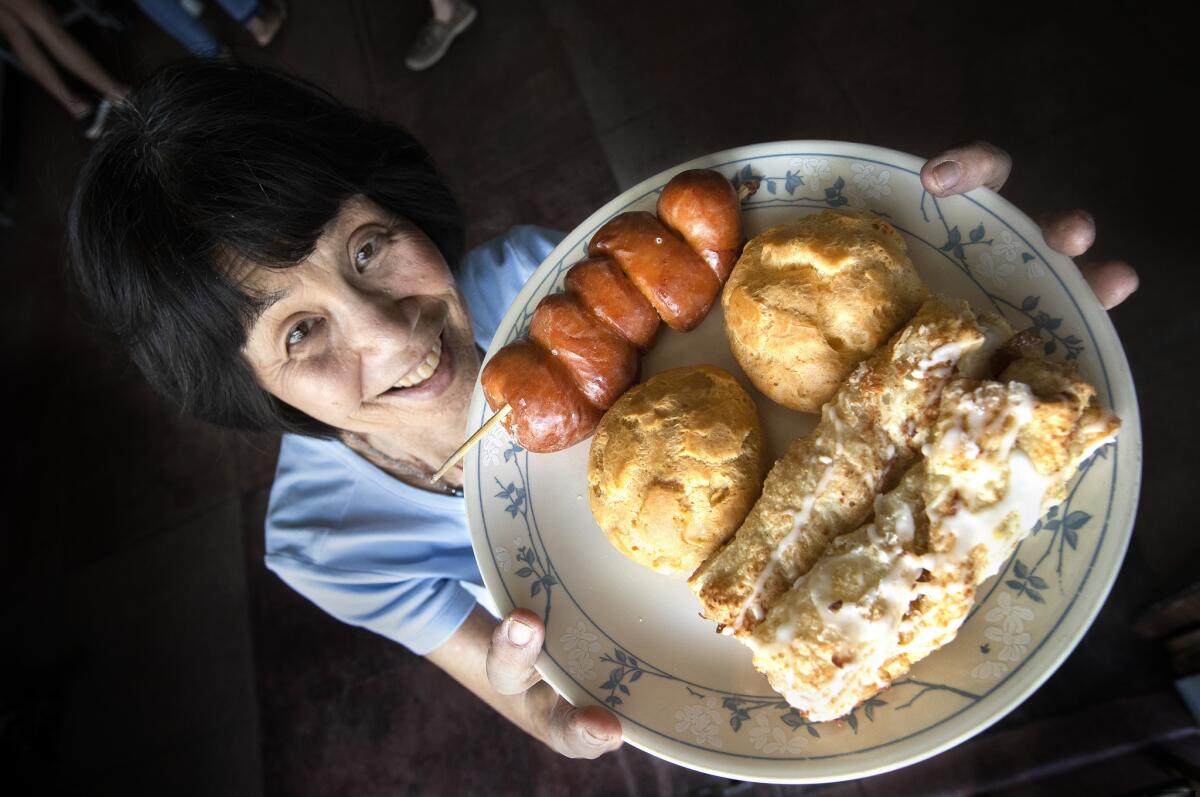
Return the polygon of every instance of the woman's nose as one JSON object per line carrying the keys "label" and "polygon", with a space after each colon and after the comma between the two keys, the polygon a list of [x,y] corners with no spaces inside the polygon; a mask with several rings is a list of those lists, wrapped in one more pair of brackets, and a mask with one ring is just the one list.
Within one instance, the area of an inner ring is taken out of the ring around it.
{"label": "woman's nose", "polygon": [[346,304],[345,313],[346,319],[344,332],[349,347],[356,352],[364,364],[365,378],[376,371],[401,364],[418,319],[417,307],[411,302],[388,296],[359,295]]}

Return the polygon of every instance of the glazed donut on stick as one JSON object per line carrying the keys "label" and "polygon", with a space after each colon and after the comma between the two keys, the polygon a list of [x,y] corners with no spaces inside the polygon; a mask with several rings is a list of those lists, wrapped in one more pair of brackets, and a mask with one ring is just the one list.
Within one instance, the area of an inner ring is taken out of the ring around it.
{"label": "glazed donut on stick", "polygon": [[663,190],[657,204],[657,217],[666,227],[680,235],[709,265],[722,286],[728,278],[741,252],[742,242],[740,203],[732,185],[719,173],[709,170],[689,170],[676,175]]}
{"label": "glazed donut on stick", "polygon": [[529,335],[531,341],[549,352],[565,366],[577,388],[589,402],[601,409],[608,409],[635,380],[638,365],[637,352],[629,342],[601,324],[587,311],[574,294],[568,292],[549,295],[541,300],[531,320]]}
{"label": "glazed donut on stick", "polygon": [[617,262],[636,287],[650,302],[668,326],[681,331],[689,331],[702,321],[719,293],[722,284],[701,256],[683,241],[667,230],[654,214],[640,211],[620,214],[601,227],[593,236],[588,249],[590,255],[607,255]]}
{"label": "glazed donut on stick", "polygon": [[660,325],[658,312],[610,258],[586,258],[575,265],[566,273],[564,289],[575,295],[594,316],[638,349],[645,350],[651,345]]}
{"label": "glazed donut on stick", "polygon": [[590,435],[602,416],[602,410],[589,402],[576,388],[568,370],[546,350],[523,337],[504,347],[489,361],[482,387],[489,404],[494,407],[511,406],[513,411],[503,420],[510,433],[528,450],[536,452],[556,451],[568,447]]}
{"label": "glazed donut on stick", "polygon": [[[631,385],[636,373],[636,350],[650,347],[661,319],[677,330],[688,331],[700,323],[711,307],[737,257],[742,240],[740,201],[756,191],[757,183],[745,183],[737,193],[719,173],[695,169],[676,175],[664,189],[658,205],[664,221],[647,212],[620,213],[593,235],[588,258],[574,265],[565,276],[565,293],[543,298],[531,320],[530,341],[523,339],[506,346],[482,369],[481,384],[494,414],[434,473],[433,482],[440,478],[498,421],[522,446],[537,453],[567,448],[592,434],[601,414]],[[562,388],[564,376],[573,396],[554,398],[531,381]]]}

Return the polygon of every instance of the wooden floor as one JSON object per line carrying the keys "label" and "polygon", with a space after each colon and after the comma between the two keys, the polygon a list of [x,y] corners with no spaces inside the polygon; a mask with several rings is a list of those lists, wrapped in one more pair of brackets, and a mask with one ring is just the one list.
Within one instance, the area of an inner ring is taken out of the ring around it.
{"label": "wooden floor", "polygon": [[[429,6],[419,0],[291,0],[288,24],[270,50],[260,51],[226,21],[218,23],[238,56],[279,65],[412,130],[432,152],[463,203],[473,244],[523,222],[569,229],[623,188],[665,167],[727,146],[790,138],[858,140],[924,155],[965,140],[984,137],[1010,150],[1017,166],[1005,194],[1032,215],[1083,205],[1099,220],[1098,255],[1129,258],[1144,274],[1140,294],[1113,314],[1136,376],[1145,435],[1145,470],[1137,530],[1118,583],[1086,640],[1038,693],[984,736],[924,764],[861,782],[810,789],[828,796],[995,792],[1125,794],[1171,778],[1157,736],[1170,730],[1177,755],[1197,756],[1161,645],[1134,636],[1128,621],[1144,606],[1193,580],[1200,564],[1200,538],[1192,506],[1200,441],[1191,394],[1199,285],[1186,213],[1195,172],[1181,117],[1194,92],[1183,25],[1136,3],[1116,18],[1089,4],[990,5],[977,3],[593,2],[586,0],[480,0],[480,18],[434,69],[417,75],[403,68],[404,55]],[[631,748],[591,764],[560,759],[506,724],[429,665],[386,640],[334,622],[286,588],[261,563],[263,517],[277,440],[230,435],[189,420],[156,396],[83,308],[64,271],[63,217],[86,143],[54,103],[10,71],[4,97],[3,178],[18,202],[14,227],[0,231],[0,265],[7,283],[0,314],[8,414],[0,615],[0,760],[35,792],[153,794],[771,794],[781,789],[742,786],[668,765]],[[130,82],[181,52],[129,6],[132,29],[118,38],[81,28],[80,37]]]}

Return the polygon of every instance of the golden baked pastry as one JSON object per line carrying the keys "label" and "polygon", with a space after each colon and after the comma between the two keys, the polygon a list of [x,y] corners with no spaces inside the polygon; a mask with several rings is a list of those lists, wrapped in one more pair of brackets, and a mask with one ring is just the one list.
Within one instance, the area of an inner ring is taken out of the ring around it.
{"label": "golden baked pastry", "polygon": [[588,474],[590,507],[598,524],[615,547],[630,558],[659,572],[690,572],[737,528],[760,491],[763,471],[763,437],[754,402],[731,375],[718,367],[702,365],[668,370],[629,390],[602,418],[591,443]]}
{"label": "golden baked pastry", "polygon": [[999,570],[1046,509],[1064,499],[1067,483],[1082,462],[1116,435],[1120,421],[1097,406],[1093,390],[1070,366],[1050,363],[1038,356],[1019,360],[1006,369],[999,382],[955,379],[946,387],[924,459],[910,468],[896,489],[878,499],[873,522],[832,541],[821,557],[770,610],[766,618],[745,641],[754,651],[754,664],[787,700],[812,722],[840,717],[906,673],[913,664],[953,639],[972,607],[977,586]]}
{"label": "golden baked pastry", "polygon": [[890,486],[918,456],[937,409],[937,399],[958,362],[985,345],[985,335],[965,301],[933,296],[893,339],[857,368],[825,408],[819,425],[808,435],[797,440],[769,472],[761,496],[734,537],[697,570],[688,581],[703,606],[703,615],[731,633],[741,636],[762,620],[774,601],[817,560],[830,539],[854,529],[869,516],[875,496]]}
{"label": "golden baked pastry", "polygon": [[725,329],[732,353],[756,387],[771,399],[792,409],[814,412],[830,399],[846,376],[912,316],[926,296],[926,290],[906,252],[905,240],[890,224],[869,213],[825,211],[767,231],[748,242],[722,293]]}

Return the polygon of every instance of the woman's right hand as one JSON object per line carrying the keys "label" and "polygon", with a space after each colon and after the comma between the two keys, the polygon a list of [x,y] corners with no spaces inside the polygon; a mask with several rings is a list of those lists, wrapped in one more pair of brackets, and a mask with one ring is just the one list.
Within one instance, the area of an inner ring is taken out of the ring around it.
{"label": "woman's right hand", "polygon": [[556,751],[570,757],[591,759],[617,748],[622,744],[621,725],[617,717],[605,708],[598,706],[574,707],[542,680],[534,665],[542,650],[545,632],[544,624],[536,614],[526,609],[516,609],[497,625],[492,634],[486,660],[486,671],[489,682],[496,691],[504,695],[522,696],[531,732]]}

